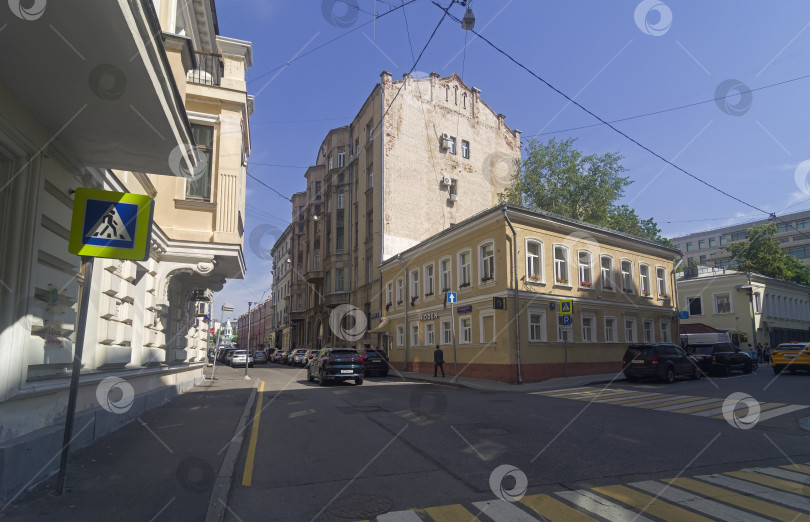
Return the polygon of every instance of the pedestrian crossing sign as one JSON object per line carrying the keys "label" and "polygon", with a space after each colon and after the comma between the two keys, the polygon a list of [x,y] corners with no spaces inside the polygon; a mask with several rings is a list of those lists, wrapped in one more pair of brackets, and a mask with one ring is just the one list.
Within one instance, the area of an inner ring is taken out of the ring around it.
{"label": "pedestrian crossing sign", "polygon": [[572,315],[573,311],[572,300],[560,300],[560,308],[559,315]]}
{"label": "pedestrian crossing sign", "polygon": [[153,208],[153,201],[149,196],[84,188],[78,188],[74,196],[74,203],[69,244],[69,253],[84,256],[136,260],[144,260],[148,258]]}

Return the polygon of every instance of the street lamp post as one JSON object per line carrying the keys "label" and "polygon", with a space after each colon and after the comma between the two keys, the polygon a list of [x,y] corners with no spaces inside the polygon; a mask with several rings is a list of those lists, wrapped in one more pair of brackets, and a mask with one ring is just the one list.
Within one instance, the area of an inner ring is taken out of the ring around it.
{"label": "street lamp post", "polygon": [[234,309],[232,305],[227,303],[222,305],[221,311],[220,326],[219,330],[217,333],[217,337],[215,350],[214,363],[212,371],[211,381],[215,380],[214,376],[216,367],[216,362],[218,358],[218,354],[222,328],[222,323],[225,313],[232,313]]}
{"label": "street lamp post", "polygon": [[248,308],[248,323],[247,344],[245,366],[245,374],[243,378],[245,380],[250,380],[250,377],[248,375],[248,369],[250,353],[250,341],[251,319],[251,310],[252,302],[248,302],[249,307]]}

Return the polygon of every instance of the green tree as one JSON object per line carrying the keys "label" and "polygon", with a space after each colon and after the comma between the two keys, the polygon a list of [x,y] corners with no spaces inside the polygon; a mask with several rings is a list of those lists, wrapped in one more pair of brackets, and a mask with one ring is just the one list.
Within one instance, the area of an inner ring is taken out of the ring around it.
{"label": "green tree", "polygon": [[521,170],[514,175],[511,186],[499,195],[502,201],[535,209],[540,209],[571,218],[675,246],[666,239],[661,237],[657,223],[651,218],[643,220],[627,205],[616,206],[616,202],[624,195],[624,189],[633,182],[621,174],[627,170],[621,164],[622,156],[616,153],[585,155],[574,147],[575,138],[558,141],[552,138],[545,144],[531,138],[525,147],[525,157]]}
{"label": "green tree", "polygon": [[752,272],[782,280],[806,285],[810,285],[810,269],[797,259],[783,251],[778,242],[772,239],[777,230],[776,224],[766,224],[752,227],[746,232],[746,239],[729,244],[725,249],[732,254],[732,268],[746,272]]}

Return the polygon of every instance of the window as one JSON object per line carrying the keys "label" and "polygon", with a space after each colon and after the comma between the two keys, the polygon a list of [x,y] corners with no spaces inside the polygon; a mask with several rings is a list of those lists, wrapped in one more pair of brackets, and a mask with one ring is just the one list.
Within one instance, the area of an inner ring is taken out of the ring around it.
{"label": "window", "polygon": [[397,326],[396,333],[397,331],[397,344],[400,348],[405,346],[405,339],[404,326]]}
{"label": "window", "polygon": [[449,258],[443,260],[440,262],[441,278],[441,284],[442,292],[447,292],[451,290],[451,261]]}
{"label": "window", "polygon": [[411,325],[411,346],[419,346],[420,344],[419,331],[419,325],[417,324],[413,324],[415,325]]}
{"label": "window", "polygon": [[410,288],[410,292],[409,296],[412,300],[419,297],[419,271],[418,269],[411,272]]}
{"label": "window", "polygon": [[450,344],[453,342],[452,337],[452,330],[450,321],[442,321],[440,326],[441,330],[442,344]]}
{"label": "window", "polygon": [[686,245],[686,251],[688,252],[693,250],[693,243],[691,242],[687,242]]}
{"label": "window", "polygon": [[190,170],[186,185],[186,196],[190,198],[206,200],[210,200],[211,190],[211,181],[214,128],[209,126],[192,124],[192,134],[197,147],[196,151],[198,159],[198,169]]}
{"label": "window", "polygon": [[614,290],[613,285],[614,281],[613,272],[613,259],[609,256],[601,256],[600,260],[601,268],[601,280],[602,288],[606,290]]}
{"label": "window", "polygon": [[[434,264],[429,264],[424,267],[425,276],[424,280],[425,292],[425,296],[431,296],[435,293],[434,280]],[[431,343],[427,343],[430,345]]]}
{"label": "window", "polygon": [[449,142],[449,153],[456,155],[456,138],[454,137],[450,137]]}
{"label": "window", "polygon": [[810,219],[803,219],[805,220],[797,221],[795,226],[797,230],[798,229],[810,228]]}
{"label": "window", "polygon": [[342,189],[339,189],[336,194],[336,207],[339,211],[340,210],[345,208],[344,197],[344,193]]}
{"label": "window", "polygon": [[781,224],[777,224],[777,233],[789,232],[791,229],[791,225],[788,223],[779,223]]}
{"label": "window", "polygon": [[545,311],[539,310],[529,310],[529,342],[542,342],[546,341],[546,326]]}
{"label": "window", "polygon": [[373,219],[373,211],[369,210],[367,213],[366,236],[368,238],[372,237],[373,235],[374,224]]}
{"label": "window", "polygon": [[367,189],[372,188],[373,186],[373,178],[374,180],[373,173],[373,166],[369,166],[366,173],[367,179]]}
{"label": "window", "polygon": [[727,236],[723,235],[722,234],[719,238],[719,242],[720,246],[726,245],[728,240]]}
{"label": "window", "polygon": [[705,266],[707,260],[707,256],[705,255],[700,255],[699,258],[699,263],[701,266]]}
{"label": "window", "polygon": [[404,279],[400,278],[396,280],[396,304],[399,304],[398,305],[403,303],[403,280]]}
{"label": "window", "polygon": [[495,322],[495,317],[494,313],[480,314],[480,343],[488,343],[496,341]]}
{"label": "window", "polygon": [[616,326],[616,322],[615,318],[611,317],[605,317],[604,321],[605,327],[605,342],[611,343],[618,342],[615,330]]}
{"label": "window", "polygon": [[629,343],[636,342],[635,333],[636,326],[636,322],[634,318],[625,318],[625,341]]}
{"label": "window", "polygon": [[660,325],[660,336],[661,342],[671,342],[670,337],[670,329],[669,322],[661,320]]}
{"label": "window", "polygon": [[340,251],[344,250],[344,240],[345,236],[344,227],[344,212],[340,211],[336,213],[336,250]]}
{"label": "window", "polygon": [[470,157],[470,153],[469,142],[465,140],[462,140],[461,144],[462,156],[464,158],[469,159]]}
{"label": "window", "polygon": [[760,313],[762,312],[761,305],[761,294],[759,293],[754,293],[754,301],[755,313]]}
{"label": "window", "polygon": [[701,297],[687,297],[687,306],[690,316],[702,315],[702,302]]}
{"label": "window", "polygon": [[595,317],[588,315],[582,315],[582,342],[594,342],[595,340],[594,329]]}
{"label": "window", "polygon": [[642,341],[646,343],[650,343],[655,342],[653,332],[653,321],[649,320],[643,320],[643,335],[644,341]]}
{"label": "window", "polygon": [[591,288],[593,271],[592,266],[592,256],[590,252],[586,251],[578,251],[579,271],[579,286],[585,288]]}
{"label": "window", "polygon": [[333,159],[331,153],[328,157],[327,164],[328,162],[328,170],[331,170],[333,167]]}
{"label": "window", "polygon": [[436,344],[435,342],[434,323],[425,323],[425,345],[432,346]]}
{"label": "window", "polygon": [[388,282],[386,286],[386,305],[394,304],[393,303],[393,284],[392,282]]}
{"label": "window", "polygon": [[340,148],[338,152],[338,167],[341,168],[345,166],[345,154],[344,149]]}
{"label": "window", "polygon": [[467,287],[470,286],[471,280],[471,255],[469,251],[459,253],[459,288]]}
{"label": "window", "polygon": [[460,340],[460,344],[471,343],[471,317],[464,317],[459,320]]}
{"label": "window", "polygon": [[731,236],[731,240],[732,242],[744,240],[746,237],[746,232],[740,232],[736,233],[732,233]]}
{"label": "window", "polygon": [[622,288],[625,293],[633,293],[634,289],[634,286],[632,274],[632,262],[628,260],[621,260],[621,272]]}
{"label": "window", "polygon": [[480,251],[481,281],[484,282],[494,279],[494,252],[493,243],[488,243],[480,246]]}
{"label": "window", "polygon": [[337,268],[335,271],[335,291],[345,291],[344,284],[344,268]]}
{"label": "window", "polygon": [[656,267],[656,278],[658,297],[667,297],[666,288],[666,272],[665,268],[661,267]]}
{"label": "window", "polygon": [[700,250],[705,249],[705,243],[706,243],[704,239],[702,239],[698,241],[698,249]]}
{"label": "window", "polygon": [[710,237],[708,240],[708,245],[711,249],[712,248],[716,246],[716,241],[714,237]]}
{"label": "window", "polygon": [[367,123],[366,127],[366,131],[367,143],[372,141],[373,139],[373,131],[374,127],[373,124],[373,120],[371,120]]}
{"label": "window", "polygon": [[568,283],[568,251],[567,247],[558,245],[554,247],[554,261],[555,279],[556,283],[567,285]]}
{"label": "window", "polygon": [[730,294],[727,293],[723,294],[714,294],[715,308],[715,314],[727,314],[732,312],[731,305]]}
{"label": "window", "polygon": [[532,281],[542,281],[541,263],[542,243],[535,240],[527,240],[526,245],[526,268],[527,280]]}
{"label": "window", "polygon": [[[315,201],[320,201],[322,196],[322,184],[320,181],[316,181],[315,184]],[[319,212],[319,208],[315,213],[318,214]]]}
{"label": "window", "polygon": [[650,296],[651,292],[650,283],[650,267],[647,265],[640,265],[640,286],[641,294],[645,296]]}

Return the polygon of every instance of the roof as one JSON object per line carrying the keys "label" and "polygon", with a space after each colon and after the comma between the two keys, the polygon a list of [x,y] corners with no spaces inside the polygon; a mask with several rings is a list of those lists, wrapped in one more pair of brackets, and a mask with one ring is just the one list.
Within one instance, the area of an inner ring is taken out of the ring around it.
{"label": "roof", "polygon": [[725,331],[717,329],[703,323],[693,323],[689,324],[681,323],[680,328],[682,334],[709,333],[726,333]]}

